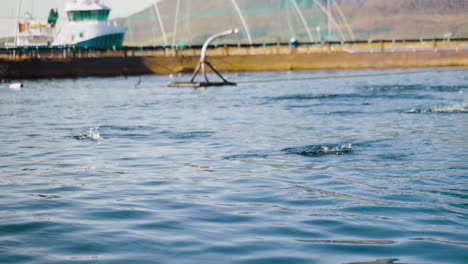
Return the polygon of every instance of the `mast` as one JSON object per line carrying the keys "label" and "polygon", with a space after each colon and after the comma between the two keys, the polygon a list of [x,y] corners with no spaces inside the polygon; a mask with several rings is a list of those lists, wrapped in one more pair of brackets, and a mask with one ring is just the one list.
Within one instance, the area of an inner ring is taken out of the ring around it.
{"label": "mast", "polygon": [[18,10],[16,24],[15,29],[16,27],[15,33],[14,50],[14,58],[16,54],[15,53],[18,43],[19,26],[19,21],[21,9],[22,4],[22,0],[19,1]]}

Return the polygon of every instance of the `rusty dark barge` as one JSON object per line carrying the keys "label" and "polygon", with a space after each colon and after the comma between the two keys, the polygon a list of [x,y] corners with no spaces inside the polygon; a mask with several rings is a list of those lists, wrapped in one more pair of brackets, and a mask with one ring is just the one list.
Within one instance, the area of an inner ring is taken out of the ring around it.
{"label": "rusty dark barge", "polygon": [[[293,47],[286,43],[275,43],[251,45],[234,44],[230,45],[210,46],[207,52],[207,56],[218,71],[223,72],[252,72],[302,70],[376,69],[399,68],[444,67],[468,67],[468,39],[459,39],[448,41],[439,39],[431,40],[373,41],[359,41],[348,43],[333,42],[320,44],[316,43],[303,44]],[[201,51],[201,46],[179,47],[124,47],[117,49],[55,48],[32,48],[0,49],[0,78],[5,80],[14,79],[57,78],[67,78],[97,76],[101,77],[155,74],[190,73],[197,67]]]}

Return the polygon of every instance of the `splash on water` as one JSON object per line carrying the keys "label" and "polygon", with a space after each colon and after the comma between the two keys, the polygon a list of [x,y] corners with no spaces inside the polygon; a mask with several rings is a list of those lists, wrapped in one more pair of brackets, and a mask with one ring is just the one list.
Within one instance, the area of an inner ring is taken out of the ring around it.
{"label": "splash on water", "polygon": [[94,128],[89,128],[78,135],[73,136],[74,139],[79,140],[88,140],[97,141],[101,139],[103,139],[102,138],[99,131],[99,127],[92,127]]}
{"label": "splash on water", "polygon": [[407,112],[410,113],[468,113],[468,103],[459,103],[461,104],[445,105],[439,105],[423,109],[411,109]]}
{"label": "splash on water", "polygon": [[287,148],[282,150],[291,154],[296,154],[304,156],[321,156],[331,154],[338,155],[342,155],[351,152],[353,148],[351,144],[347,144],[343,145],[311,145],[303,147],[291,148]]}

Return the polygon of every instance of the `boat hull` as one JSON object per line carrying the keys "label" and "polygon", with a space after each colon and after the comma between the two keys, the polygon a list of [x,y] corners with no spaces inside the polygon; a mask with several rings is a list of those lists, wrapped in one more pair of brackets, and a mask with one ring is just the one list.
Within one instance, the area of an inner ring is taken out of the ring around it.
{"label": "boat hull", "polygon": [[84,41],[79,42],[75,44],[76,47],[83,48],[110,48],[108,47],[116,48],[121,47],[123,43],[124,37],[124,33],[114,33],[116,34],[112,34],[101,36],[91,39]]}
{"label": "boat hull", "polygon": [[114,25],[110,23],[99,21],[79,21],[77,22],[70,22],[63,27],[57,34],[52,45],[55,47],[59,47],[72,46],[86,48],[117,48],[122,46],[124,36],[126,29],[122,27]]}

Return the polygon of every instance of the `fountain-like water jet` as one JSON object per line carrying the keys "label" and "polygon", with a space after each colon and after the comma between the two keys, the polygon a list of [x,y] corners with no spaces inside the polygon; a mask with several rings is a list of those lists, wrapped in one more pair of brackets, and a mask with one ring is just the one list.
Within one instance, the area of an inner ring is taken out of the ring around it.
{"label": "fountain-like water jet", "polygon": [[158,35],[157,34],[156,29],[155,31],[156,24],[155,17],[157,16],[151,16],[150,20],[152,37],[151,42],[154,47],[156,45],[155,40],[156,40]]}
{"label": "fountain-like water jet", "polygon": [[166,39],[166,34],[164,26],[159,9],[156,2],[153,6],[155,11],[158,18],[159,23],[163,38],[164,44],[166,46],[168,45],[167,38]]}
{"label": "fountain-like water jet", "polygon": [[190,24],[190,19],[191,17],[189,12],[191,9],[191,0],[186,0],[185,3],[186,3],[185,7],[184,18],[184,32],[185,40],[187,41],[188,38],[188,43],[191,43],[192,41],[191,29]]}
{"label": "fountain-like water jet", "polygon": [[245,32],[246,32],[247,37],[249,42],[249,44],[253,44],[253,41],[251,36],[250,31],[246,22],[244,18],[238,5],[236,0],[231,0],[232,3],[240,19]]}
{"label": "fountain-like water jet", "polygon": [[338,32],[340,36],[343,41],[346,40],[346,39],[343,33],[339,27],[332,15],[328,16],[328,11],[319,1],[315,0],[314,1],[314,3],[320,8],[323,13],[327,14],[327,16],[329,20],[330,23],[335,27]]}
{"label": "fountain-like water jet", "polygon": [[286,15],[288,26],[288,28],[291,34],[291,37],[296,37],[296,33],[293,26],[292,27],[292,23],[290,15],[290,11],[289,8],[290,10],[289,3],[291,2],[287,2],[286,13],[288,15]]}
{"label": "fountain-like water jet", "polygon": [[174,22],[173,34],[172,43],[172,47],[174,47],[176,46],[177,28],[178,23],[178,19],[180,8],[180,0],[177,0],[176,3],[176,10]]}
{"label": "fountain-like water jet", "polygon": [[310,42],[312,42],[314,41],[312,35],[312,34],[309,27],[307,22],[305,18],[296,1],[297,0],[290,0],[290,1],[293,5],[296,10],[297,14],[298,12],[299,17],[305,28],[308,36],[310,40]]}
{"label": "fountain-like water jet", "polygon": [[350,35],[352,41],[356,40],[355,39],[355,36],[346,18],[337,4],[335,0],[332,0],[334,4],[334,6],[338,13],[341,18],[344,22],[349,35]]}
{"label": "fountain-like water jet", "polygon": [[327,0],[327,12],[326,10],[327,18],[327,30],[328,40],[330,40],[331,34],[331,17],[332,17],[331,13],[331,9],[330,0]]}

